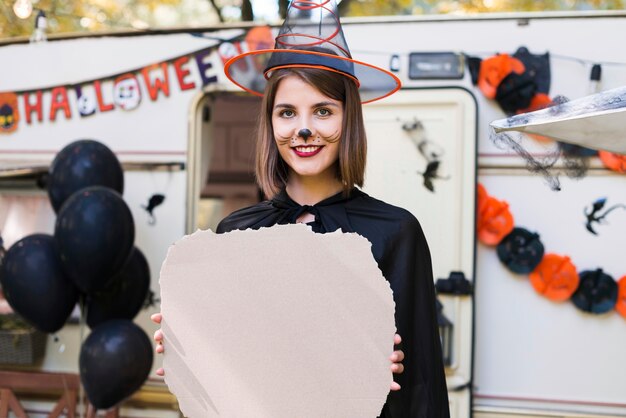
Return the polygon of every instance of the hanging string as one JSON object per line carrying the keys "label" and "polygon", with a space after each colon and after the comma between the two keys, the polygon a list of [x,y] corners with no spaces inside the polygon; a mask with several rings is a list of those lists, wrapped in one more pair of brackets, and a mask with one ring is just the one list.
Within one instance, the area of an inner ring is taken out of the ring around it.
{"label": "hanging string", "polygon": [[[82,351],[83,342],[85,338],[84,338],[86,323],[87,314],[86,295],[81,294],[79,298],[80,309],[79,330],[79,345]],[[86,406],[84,401],[85,397],[84,388],[82,383],[79,379],[79,392],[78,396],[80,409],[80,418],[84,418],[85,414]]]}
{"label": "hanging string", "polygon": [[[622,66],[626,67],[626,62],[610,61],[591,60],[578,57],[570,56],[561,54],[557,54],[550,51],[545,51],[549,53],[551,59],[554,58],[560,60],[575,62],[580,64],[584,66],[591,66],[595,64],[611,66]],[[479,52],[462,52],[463,55],[468,56],[473,56],[482,58],[486,58],[508,52],[494,51],[481,51]]]}
{"label": "hanging string", "polygon": [[[626,67],[626,62],[593,60],[560,54],[556,54],[550,51],[545,51],[550,54],[550,58],[578,63],[584,66],[592,66],[595,64],[610,66],[621,66]],[[405,51],[401,53],[397,51],[366,50],[358,49],[352,49],[352,53],[387,56],[396,55],[405,55],[409,53]],[[461,51],[460,54],[466,56],[470,56],[482,58],[486,58],[503,53],[507,53],[508,52],[488,51],[481,51],[473,52]]]}

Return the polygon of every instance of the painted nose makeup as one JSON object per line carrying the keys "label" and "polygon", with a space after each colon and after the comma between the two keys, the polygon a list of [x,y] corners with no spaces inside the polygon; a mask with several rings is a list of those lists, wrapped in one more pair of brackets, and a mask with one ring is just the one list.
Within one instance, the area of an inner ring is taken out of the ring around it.
{"label": "painted nose makeup", "polygon": [[312,135],[312,133],[309,129],[305,128],[303,128],[298,132],[298,136],[302,137],[305,141]]}

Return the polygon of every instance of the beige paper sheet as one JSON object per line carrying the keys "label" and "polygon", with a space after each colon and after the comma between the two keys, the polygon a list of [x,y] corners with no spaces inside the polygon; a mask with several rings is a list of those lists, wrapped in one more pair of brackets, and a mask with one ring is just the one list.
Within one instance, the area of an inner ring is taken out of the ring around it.
{"label": "beige paper sheet", "polygon": [[384,403],[392,380],[388,356],[393,352],[394,308],[392,292],[372,256],[370,243],[360,235],[340,233],[315,234],[306,225],[283,225],[259,230],[235,231],[224,235],[202,230],[183,238],[170,247],[160,274],[162,323],[165,348],[163,362],[166,384],[179,400],[182,412],[189,418],[219,417],[234,418],[256,417],[287,418],[327,417],[356,418],[377,417]]}

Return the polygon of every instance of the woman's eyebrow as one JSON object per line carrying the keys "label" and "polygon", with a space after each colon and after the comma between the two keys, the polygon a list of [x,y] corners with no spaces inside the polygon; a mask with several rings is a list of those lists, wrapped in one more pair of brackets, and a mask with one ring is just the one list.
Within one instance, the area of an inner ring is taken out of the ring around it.
{"label": "woman's eyebrow", "polygon": [[327,101],[323,101],[325,102],[320,102],[313,105],[312,104],[312,108],[322,107],[326,106],[330,106],[339,107],[339,105],[333,102]]}
{"label": "woman's eyebrow", "polygon": [[[311,104],[311,108],[315,108],[329,106],[339,107],[339,105],[333,102],[327,101],[316,103],[312,105]],[[274,105],[274,108],[280,108],[295,109],[295,106],[291,104],[285,103],[279,103]]]}
{"label": "woman's eyebrow", "polygon": [[274,108],[283,108],[294,109],[295,107],[294,105],[284,103],[274,104]]}

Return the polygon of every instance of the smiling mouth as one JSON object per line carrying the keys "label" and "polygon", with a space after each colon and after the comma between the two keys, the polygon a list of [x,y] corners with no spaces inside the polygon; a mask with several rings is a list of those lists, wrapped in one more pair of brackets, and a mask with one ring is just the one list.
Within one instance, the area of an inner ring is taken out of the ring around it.
{"label": "smiling mouth", "polygon": [[322,150],[323,146],[298,146],[291,149],[300,157],[309,157],[313,156],[317,154]]}

